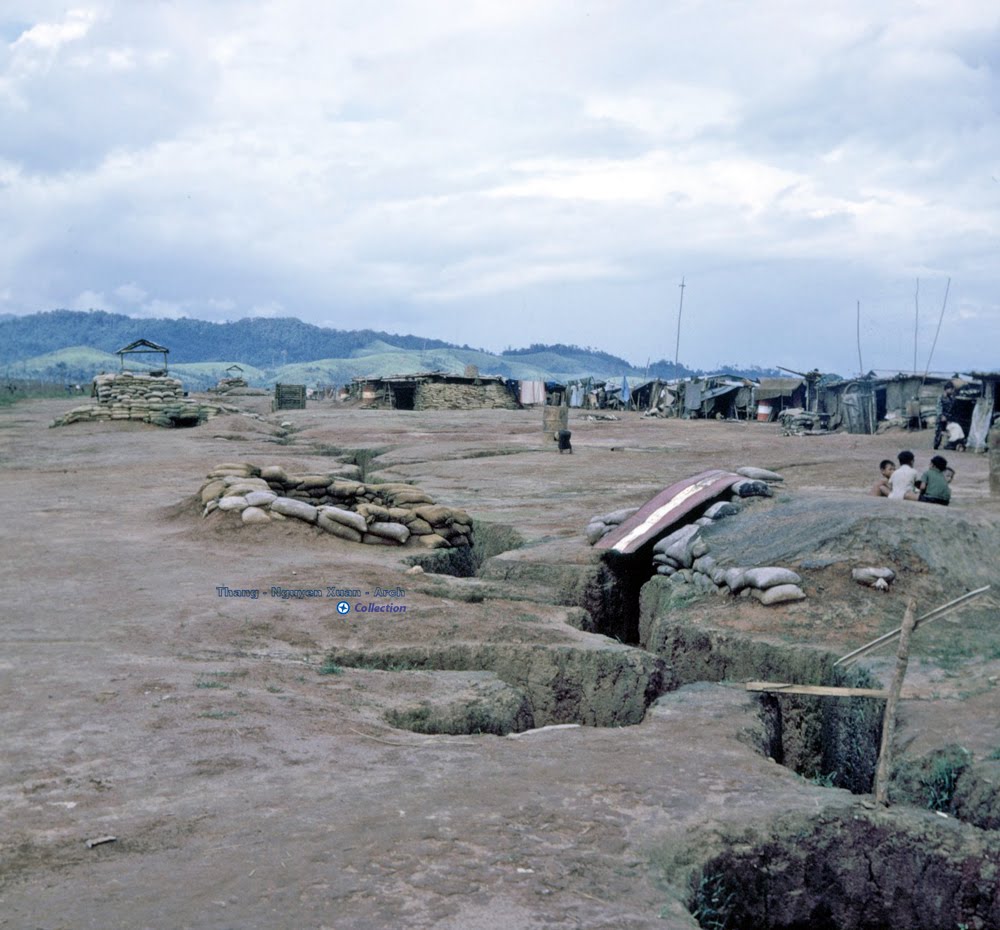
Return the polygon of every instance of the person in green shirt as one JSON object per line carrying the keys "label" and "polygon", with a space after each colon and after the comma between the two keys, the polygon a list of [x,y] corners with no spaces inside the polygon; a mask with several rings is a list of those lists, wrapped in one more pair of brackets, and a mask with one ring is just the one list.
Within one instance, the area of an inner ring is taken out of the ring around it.
{"label": "person in green shirt", "polygon": [[950,484],[943,472],[948,468],[946,459],[939,455],[935,455],[931,459],[930,468],[921,475],[917,482],[917,487],[920,493],[919,501],[948,506],[950,499]]}

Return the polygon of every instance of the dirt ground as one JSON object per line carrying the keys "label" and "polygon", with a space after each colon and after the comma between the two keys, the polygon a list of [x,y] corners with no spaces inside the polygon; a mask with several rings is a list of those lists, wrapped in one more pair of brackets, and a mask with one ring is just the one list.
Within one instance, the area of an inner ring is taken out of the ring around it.
{"label": "dirt ground", "polygon": [[[320,473],[344,450],[376,449],[372,474],[413,484],[480,521],[514,527],[528,544],[516,557],[547,572],[594,558],[583,535],[590,516],[641,504],[674,481],[711,467],[762,466],[783,474],[784,485],[756,514],[795,527],[795,508],[815,512],[823,503],[890,531],[824,538],[817,551],[834,559],[837,539],[853,539],[867,557],[895,557],[904,568],[896,590],[882,595],[844,581],[831,564],[806,576],[807,601],[775,609],[715,596],[686,609],[687,620],[778,644],[844,651],[898,624],[907,593],[928,610],[993,573],[1000,508],[989,496],[986,456],[951,453],[957,472],[950,509],[866,498],[880,459],[912,447],[922,468],[930,457],[932,432],[784,438],[775,424],[658,420],[627,414],[612,422],[571,415],[574,453],[562,456],[541,429],[541,411],[415,412],[350,409],[331,403],[270,415],[266,399],[241,398],[238,412],[185,431],[114,422],[47,428],[70,405],[63,401],[23,402],[0,412],[0,489],[3,565],[0,670],[0,928],[337,928],[690,928],[691,875],[702,849],[791,814],[816,819],[870,817],[869,799],[801,777],[762,753],[759,702],[737,681],[691,684],[663,695],[636,725],[576,725],[567,707],[606,707],[615,688],[568,677],[586,674],[591,655],[613,664],[613,678],[663,660],[580,628],[580,608],[534,595],[528,586],[407,573],[410,549],[353,545],[296,521],[253,528],[221,513],[205,520],[193,498],[209,469],[232,460]],[[983,763],[982,779],[995,777],[1000,757],[1000,631],[993,601],[917,636],[900,727],[901,743],[916,753],[957,742]],[[389,725],[386,714],[500,688],[544,653],[556,670],[524,672],[525,686],[557,695],[534,729],[510,735],[422,733]],[[480,656],[477,666],[331,667],[329,653],[404,648]],[[996,835],[905,805],[877,815],[886,823],[947,829],[971,843],[994,843]],[[403,613],[336,613],[339,589],[367,592],[350,603],[391,603],[378,590],[403,589]],[[226,597],[218,591],[273,588],[320,590],[322,598]],[[764,551],[801,567],[810,539]],[[866,667],[885,680],[893,662],[883,654]]]}

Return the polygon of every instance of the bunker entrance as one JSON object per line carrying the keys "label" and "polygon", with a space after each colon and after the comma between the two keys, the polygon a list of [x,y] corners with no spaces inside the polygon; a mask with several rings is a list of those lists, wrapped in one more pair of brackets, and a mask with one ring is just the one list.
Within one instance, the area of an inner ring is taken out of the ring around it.
{"label": "bunker entrance", "polygon": [[896,927],[911,930],[940,930],[944,928],[987,928],[1000,926],[1000,876],[995,866],[1000,850],[1000,841],[972,830],[923,819],[905,824],[887,814],[852,812],[851,817],[790,820],[770,836],[748,843],[745,837],[709,861],[694,875],[688,908],[703,929],[710,930],[877,930]]}

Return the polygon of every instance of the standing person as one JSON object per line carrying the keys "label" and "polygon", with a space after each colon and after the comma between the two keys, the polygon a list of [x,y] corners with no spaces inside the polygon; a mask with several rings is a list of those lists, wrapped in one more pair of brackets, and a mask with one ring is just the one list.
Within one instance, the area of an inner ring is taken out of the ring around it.
{"label": "standing person", "polygon": [[921,475],[917,483],[920,493],[919,498],[921,502],[932,503],[947,506],[950,502],[950,483],[944,472],[948,469],[947,462],[942,456],[936,455],[930,461],[930,468]]}
{"label": "standing person", "polygon": [[914,457],[912,451],[904,450],[898,454],[899,467],[895,469],[889,481],[891,488],[889,498],[894,499],[919,500],[919,494],[914,487],[918,474],[913,467]]}
{"label": "standing person", "polygon": [[934,450],[938,449],[947,424],[953,417],[953,410],[955,399],[953,382],[945,382],[942,393],[938,400],[936,426],[934,442]]}
{"label": "standing person", "polygon": [[885,459],[880,462],[879,468],[881,476],[880,480],[873,486],[869,492],[870,496],[889,497],[892,490],[890,479],[895,469],[895,465],[891,459]]}

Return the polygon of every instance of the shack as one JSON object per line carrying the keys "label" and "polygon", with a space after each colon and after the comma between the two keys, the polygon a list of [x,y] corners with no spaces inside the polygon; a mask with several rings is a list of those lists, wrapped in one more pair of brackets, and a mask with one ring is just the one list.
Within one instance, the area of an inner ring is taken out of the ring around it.
{"label": "shack", "polygon": [[519,409],[519,401],[505,380],[498,376],[484,376],[468,377],[434,371],[378,377],[358,377],[353,379],[349,391],[349,398],[361,400],[373,408],[409,410],[456,409]]}
{"label": "shack", "polygon": [[758,384],[750,379],[728,374],[715,374],[683,382],[683,416],[688,418],[750,419],[756,402],[755,398],[759,389]]}
{"label": "shack", "polygon": [[776,420],[783,410],[791,408],[807,409],[806,384],[805,378],[793,377],[761,377],[756,388],[757,419],[764,422]]}

